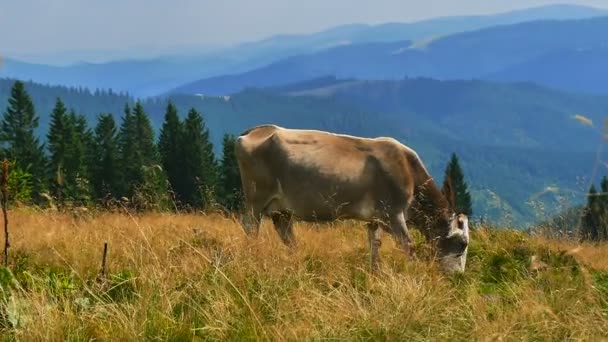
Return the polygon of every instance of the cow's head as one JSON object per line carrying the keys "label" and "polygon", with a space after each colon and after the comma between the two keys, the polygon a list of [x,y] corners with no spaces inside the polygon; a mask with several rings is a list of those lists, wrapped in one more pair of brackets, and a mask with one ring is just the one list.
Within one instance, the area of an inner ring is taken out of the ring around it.
{"label": "cow's head", "polygon": [[461,213],[454,213],[455,203],[455,195],[449,178],[443,190],[448,206],[447,211],[451,213],[445,223],[448,226],[441,230],[446,232],[440,236],[437,244],[438,250],[438,256],[440,259],[440,265],[443,272],[450,273],[459,273],[464,272],[465,268],[469,241],[469,236],[468,217]]}
{"label": "cow's head", "polygon": [[462,214],[453,215],[449,223],[449,229],[447,235],[439,237],[438,246],[438,252],[440,260],[440,265],[443,272],[452,273],[464,272],[465,268],[469,241],[469,236],[468,219],[466,215]]}

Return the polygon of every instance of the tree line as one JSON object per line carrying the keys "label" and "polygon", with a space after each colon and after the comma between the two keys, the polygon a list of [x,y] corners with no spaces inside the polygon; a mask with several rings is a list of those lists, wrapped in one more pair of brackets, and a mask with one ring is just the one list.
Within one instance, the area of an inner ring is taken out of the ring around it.
{"label": "tree line", "polygon": [[[164,120],[157,140],[148,115],[139,101],[131,107],[125,104],[120,125],[116,123],[111,113],[99,113],[95,127],[90,128],[84,115],[77,114],[58,97],[50,116],[50,124],[45,143],[38,140],[35,133],[39,120],[31,98],[22,81],[15,81],[0,126],[1,157],[9,159],[11,163],[9,182],[13,201],[28,204],[54,203],[58,206],[87,206],[95,204],[109,206],[118,203],[142,210],[157,209],[201,209],[221,208],[231,211],[238,210],[242,202],[241,182],[234,149],[236,137],[229,134],[223,135],[221,159],[215,156],[209,133],[202,114],[192,107],[182,121],[175,105],[170,100],[166,106]],[[454,153],[446,168],[444,183],[450,178],[455,192],[457,210],[470,216],[472,212],[471,198],[457,157]]]}
{"label": "tree line", "polygon": [[608,176],[604,176],[601,181],[599,192],[594,184],[591,185],[587,195],[587,203],[583,210],[583,213],[581,225],[581,233],[583,239],[595,241],[604,241],[608,240]]}
{"label": "tree line", "polygon": [[166,108],[165,119],[157,140],[150,120],[141,103],[137,102],[131,107],[125,105],[121,123],[117,124],[110,113],[101,113],[94,128],[89,127],[86,118],[70,109],[58,97],[50,116],[50,126],[44,143],[34,135],[39,122],[32,100],[21,81],[15,81],[0,126],[0,141],[2,145],[2,157],[8,159],[11,164],[9,183],[13,200],[25,204],[41,204],[52,202],[59,206],[66,205],[85,206],[95,204],[109,205],[120,201],[138,209],[195,208],[207,209],[218,205],[230,210],[236,209],[240,202],[240,180],[234,152],[235,136],[229,135],[223,136],[223,154],[220,159],[216,158],[202,114],[191,108],[184,120],[180,119],[176,107],[169,101]]}

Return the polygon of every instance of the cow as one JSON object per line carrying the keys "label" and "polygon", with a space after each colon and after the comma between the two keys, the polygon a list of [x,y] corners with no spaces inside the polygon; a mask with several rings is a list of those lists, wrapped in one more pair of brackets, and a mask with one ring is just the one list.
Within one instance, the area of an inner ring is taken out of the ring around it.
{"label": "cow", "polygon": [[371,255],[370,260],[372,272],[378,272],[380,262],[379,251],[381,230],[390,233],[407,257],[415,257],[412,248],[412,238],[406,225],[411,222],[420,229],[428,242],[435,248],[441,270],[447,273],[464,273],[469,240],[468,217],[453,211],[454,198],[453,189],[448,181],[444,193],[440,191],[418,155],[414,150],[389,137],[367,138],[316,130],[293,129],[272,125],[261,125],[248,129],[236,138],[235,151],[241,178],[245,203],[240,222],[247,236],[253,237],[257,236],[262,217],[270,217],[278,234],[285,245],[295,248],[296,242],[293,230],[293,220],[308,222],[328,222],[347,219],[366,222]]}

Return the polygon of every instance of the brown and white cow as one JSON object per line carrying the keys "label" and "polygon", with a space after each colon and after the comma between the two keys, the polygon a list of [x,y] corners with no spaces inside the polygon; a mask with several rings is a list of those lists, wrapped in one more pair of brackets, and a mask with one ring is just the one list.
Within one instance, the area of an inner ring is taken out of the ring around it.
{"label": "brown and white cow", "polygon": [[246,212],[242,219],[243,228],[248,235],[256,236],[263,216],[270,216],[281,239],[287,246],[295,246],[295,240],[292,227],[294,219],[312,222],[332,221],[339,219],[352,219],[366,221],[371,252],[371,265],[374,272],[379,268],[380,231],[384,230],[390,233],[407,254],[411,254],[411,238],[405,221],[413,223],[436,248],[442,270],[449,272],[464,272],[469,239],[468,217],[452,212],[453,194],[449,186],[445,195],[438,188],[416,152],[392,138],[364,138],[313,130],[288,129],[273,125],[261,125],[248,130],[237,138],[235,150],[239,165],[246,204]]}

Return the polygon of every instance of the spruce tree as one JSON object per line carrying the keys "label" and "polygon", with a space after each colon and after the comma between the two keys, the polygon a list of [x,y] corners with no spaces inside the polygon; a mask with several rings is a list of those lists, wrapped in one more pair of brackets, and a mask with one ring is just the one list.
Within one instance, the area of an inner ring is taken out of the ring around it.
{"label": "spruce tree", "polygon": [[183,152],[182,170],[185,184],[183,196],[184,204],[194,207],[198,207],[209,208],[214,200],[213,195],[216,189],[217,175],[217,166],[213,150],[213,146],[210,141],[209,132],[200,113],[193,108],[188,113],[187,117],[184,123],[184,132],[182,136],[181,148]]}
{"label": "spruce tree", "polygon": [[232,211],[240,209],[242,198],[242,188],[239,170],[235,152],[236,137],[232,135],[225,134],[223,138],[223,154],[220,166],[219,181],[221,200],[222,204],[228,209]]}
{"label": "spruce tree", "polygon": [[601,193],[598,197],[598,208],[599,214],[598,213],[597,240],[603,241],[608,239],[608,176],[603,176],[602,180],[600,185]]}
{"label": "spruce tree", "polygon": [[67,109],[61,99],[57,97],[55,106],[50,117],[51,121],[47,138],[47,145],[49,153],[49,164],[48,168],[49,178],[49,186],[51,193],[58,201],[62,202],[64,193],[63,192],[63,176],[65,172],[65,164],[66,152],[70,143],[66,137],[69,133],[69,119]]}
{"label": "spruce tree", "polygon": [[587,198],[587,205],[586,205],[581,228],[582,230],[581,234],[583,239],[588,240],[597,240],[598,232],[600,207],[599,209],[599,202],[596,187],[592,184],[590,187]]}
{"label": "spruce tree", "polygon": [[178,202],[182,202],[185,184],[182,169],[182,163],[183,159],[181,146],[180,142],[182,137],[183,125],[178,116],[177,109],[170,100],[166,109],[164,122],[160,132],[158,147],[162,165],[172,189]]}
{"label": "spruce tree", "polygon": [[141,103],[137,101],[132,112],[126,110],[121,132],[121,162],[124,174],[124,179],[126,186],[126,195],[132,198],[136,206],[143,209],[162,206],[166,205],[166,179],[160,163],[157,147],[154,141],[154,132],[149,119]]}
{"label": "spruce tree", "polygon": [[54,110],[51,115],[51,126],[48,135],[48,147],[50,154],[50,159],[48,171],[50,175],[50,187],[53,194],[61,204],[65,200],[76,201],[80,204],[84,204],[89,199],[90,193],[88,175],[88,161],[90,150],[92,146],[92,137],[84,116],[77,115],[72,109],[68,115],[62,102],[58,99]]}
{"label": "spruce tree", "polygon": [[138,161],[141,161],[141,165],[150,166],[148,165],[158,164],[159,160],[157,147],[155,144],[154,132],[150,120],[141,103],[137,102],[133,110],[133,116],[135,128],[135,137],[134,141],[135,145],[135,155]]}
{"label": "spruce tree", "polygon": [[446,190],[448,178],[450,179],[455,199],[455,212],[464,214],[470,217],[472,214],[472,204],[471,197],[468,191],[463,172],[459,164],[459,160],[455,153],[453,153],[449,162],[445,170],[445,176],[443,185],[443,189]]}
{"label": "spruce tree", "polygon": [[76,201],[80,204],[85,204],[90,198],[89,169],[90,154],[93,147],[93,136],[92,132],[88,127],[86,118],[82,115],[78,115],[72,110],[69,115],[68,128],[66,138],[69,143],[66,155],[66,166],[65,178],[69,198]]}
{"label": "spruce tree", "polygon": [[121,187],[120,177],[121,177],[118,145],[117,128],[112,114],[103,114],[98,117],[98,122],[95,129],[95,135],[91,161],[90,178],[92,182],[92,186],[95,196],[99,199],[107,200],[108,199],[116,198],[120,195]]}
{"label": "spruce tree", "polygon": [[39,119],[35,112],[33,103],[22,82],[17,80],[13,85],[7,107],[4,113],[0,127],[0,140],[5,146],[5,150],[4,154],[9,158],[15,160],[15,167],[21,170],[30,172],[32,176],[32,196],[35,200],[40,198],[40,196],[45,189],[45,178],[46,162],[44,152],[44,147],[35,135],[35,129],[38,127]]}
{"label": "spruce tree", "polygon": [[119,144],[120,168],[122,174],[120,188],[120,195],[128,197],[132,196],[132,183],[137,180],[137,175],[138,167],[135,162],[136,145],[135,147],[136,128],[134,118],[130,108],[128,104],[125,104],[124,114],[122,120],[118,137]]}

